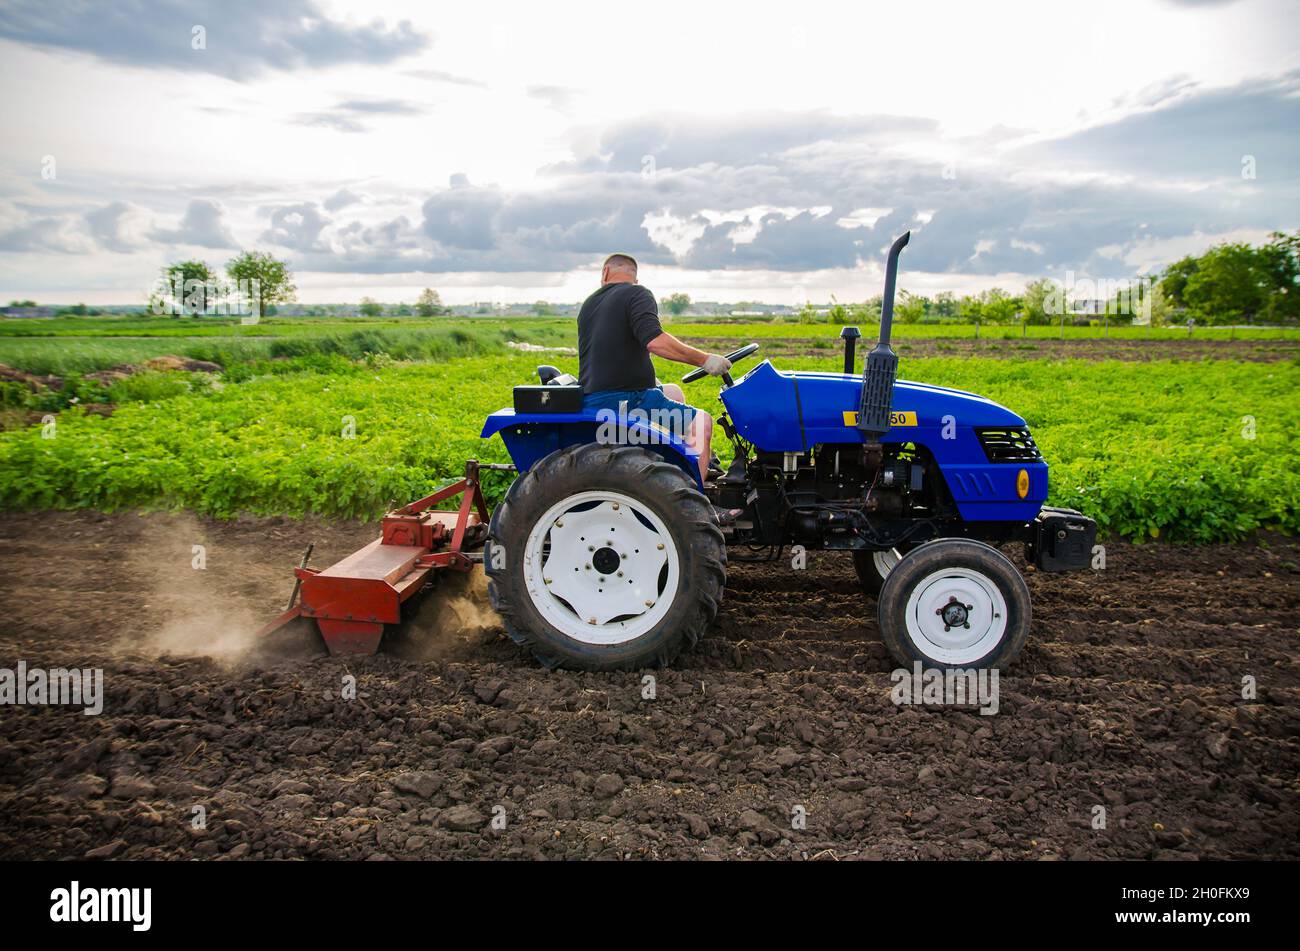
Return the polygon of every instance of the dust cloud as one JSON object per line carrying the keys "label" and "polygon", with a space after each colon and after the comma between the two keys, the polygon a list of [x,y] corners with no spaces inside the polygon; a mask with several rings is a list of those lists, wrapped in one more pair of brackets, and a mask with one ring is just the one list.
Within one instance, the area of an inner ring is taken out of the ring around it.
{"label": "dust cloud", "polygon": [[386,640],[384,646],[398,656],[412,660],[440,660],[471,653],[502,630],[501,618],[490,608],[486,578],[480,565],[465,573],[449,571],[440,572],[402,627],[399,634]]}
{"label": "dust cloud", "polygon": [[[224,664],[234,664],[252,657],[263,645],[256,633],[284,602],[248,596],[254,591],[282,589],[285,601],[293,582],[292,569],[286,566],[273,582],[265,567],[258,576],[256,555],[211,539],[202,521],[190,515],[169,517],[166,523],[146,517],[139,540],[123,554],[126,570],[138,588],[149,593],[141,607],[141,629],[124,633],[115,646],[119,651],[154,656],[207,657]],[[260,615],[252,607],[263,602],[267,609]]]}

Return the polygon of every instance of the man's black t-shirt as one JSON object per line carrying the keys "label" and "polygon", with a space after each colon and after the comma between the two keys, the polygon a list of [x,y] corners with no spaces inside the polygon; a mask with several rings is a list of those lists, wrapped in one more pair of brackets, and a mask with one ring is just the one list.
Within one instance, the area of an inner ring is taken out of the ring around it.
{"label": "man's black t-shirt", "polygon": [[654,294],[644,287],[633,283],[619,282],[604,285],[584,301],[578,317],[579,353],[579,380],[584,394],[612,390],[638,390],[654,388],[656,382],[653,365],[645,346],[662,333]]}

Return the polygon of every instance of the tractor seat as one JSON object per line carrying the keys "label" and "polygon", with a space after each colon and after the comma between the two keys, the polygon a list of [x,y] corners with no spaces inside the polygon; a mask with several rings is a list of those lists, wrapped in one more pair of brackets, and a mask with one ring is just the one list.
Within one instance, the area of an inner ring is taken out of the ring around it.
{"label": "tractor seat", "polygon": [[537,373],[542,385],[530,385],[516,386],[513,391],[514,410],[518,413],[579,413],[582,408],[583,394],[576,378],[569,374],[562,373],[558,368],[548,365],[537,366]]}

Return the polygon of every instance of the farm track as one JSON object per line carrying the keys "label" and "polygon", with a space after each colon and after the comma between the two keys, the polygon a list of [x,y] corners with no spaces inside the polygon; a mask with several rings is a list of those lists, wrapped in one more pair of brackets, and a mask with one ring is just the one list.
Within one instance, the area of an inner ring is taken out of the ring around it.
{"label": "farm track", "polygon": [[[656,672],[656,699],[642,699],[642,674],[577,674],[539,670],[461,595],[425,602],[397,653],[340,662],[287,643],[280,655],[239,653],[226,637],[275,613],[306,541],[318,543],[313,563],[325,565],[373,537],[371,524],[277,519],[213,522],[186,516],[45,513],[0,515],[0,665],[104,667],[106,700],[100,717],[53,707],[0,707],[0,857],[237,858],[623,857],[936,858],[1300,858],[1300,676],[1297,672],[1300,543],[1283,537],[1201,548],[1107,544],[1107,570],[1060,577],[1029,573],[1035,625],[1020,664],[1000,676],[1000,711],[896,706],[889,700],[891,663],[877,639],[873,604],[860,595],[847,558],[812,553],[806,572],[779,565],[735,565],[717,627],[673,669]],[[358,700],[338,698],[345,672],[357,676]],[[1257,679],[1258,699],[1241,700],[1243,676]],[[192,828],[194,805],[207,809],[207,829]],[[791,829],[793,807],[806,810],[806,829]],[[193,545],[204,545],[205,570],[192,568]],[[487,824],[497,806],[508,823],[502,832]],[[1105,807],[1106,828],[1091,827],[1098,807]]]}
{"label": "farm track", "polygon": [[[947,338],[895,338],[892,345],[901,357],[979,357],[1024,360],[1116,360],[1129,362],[1226,360],[1252,362],[1283,362],[1300,358],[1300,341],[1280,340],[1187,340],[1093,339],[1001,338],[999,328],[982,340]],[[802,356],[827,358],[834,365],[842,362],[842,342],[836,338],[783,337],[759,338],[762,358]],[[691,335],[684,338],[693,345],[713,352],[726,353],[736,349],[742,341],[737,337],[715,338]],[[860,345],[869,349],[874,340],[868,339]],[[813,340],[821,341],[822,346],[813,346]]]}

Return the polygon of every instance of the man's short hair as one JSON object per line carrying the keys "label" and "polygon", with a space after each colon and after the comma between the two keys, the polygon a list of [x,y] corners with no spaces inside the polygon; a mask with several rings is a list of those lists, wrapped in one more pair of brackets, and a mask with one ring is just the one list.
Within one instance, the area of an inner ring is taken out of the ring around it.
{"label": "man's short hair", "polygon": [[636,273],[638,268],[636,260],[629,255],[622,253],[616,253],[611,255],[604,261],[604,267],[626,270]]}

